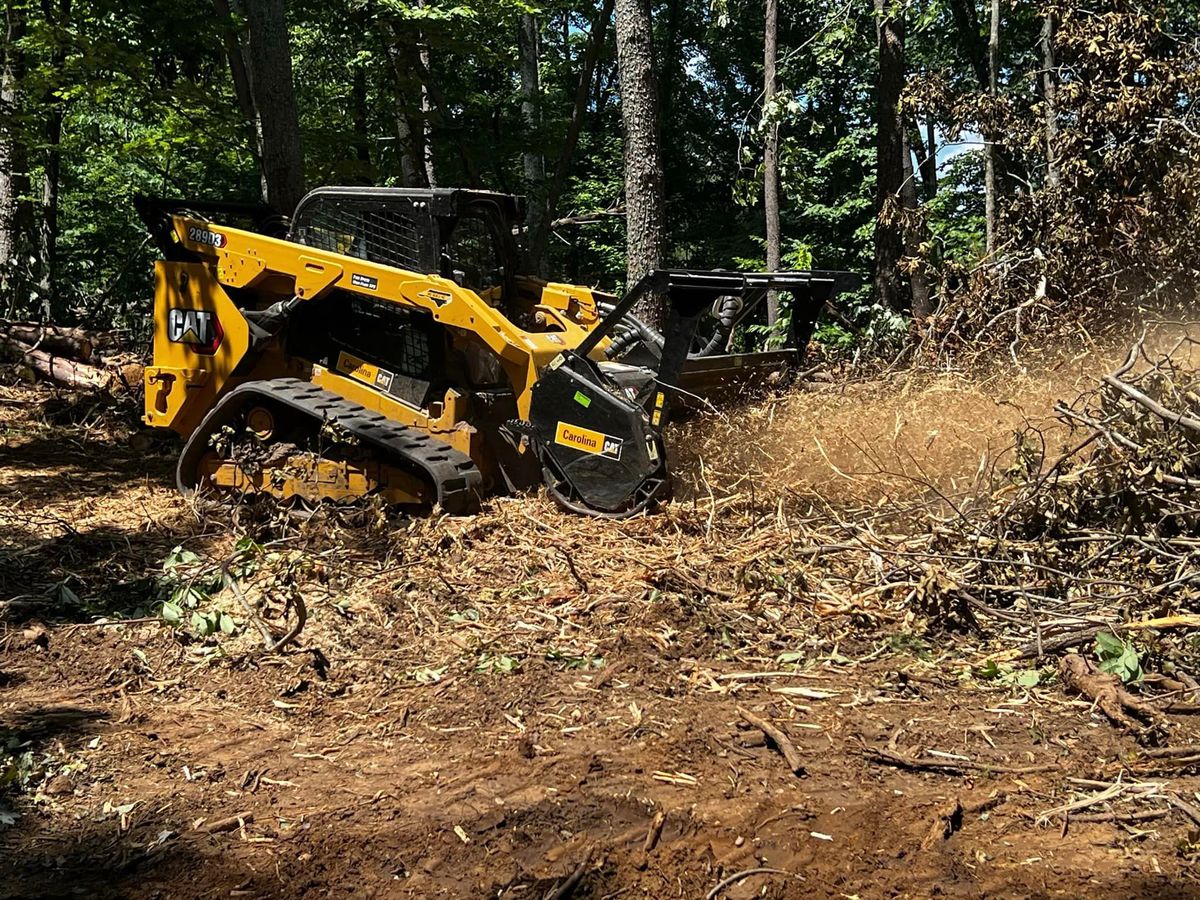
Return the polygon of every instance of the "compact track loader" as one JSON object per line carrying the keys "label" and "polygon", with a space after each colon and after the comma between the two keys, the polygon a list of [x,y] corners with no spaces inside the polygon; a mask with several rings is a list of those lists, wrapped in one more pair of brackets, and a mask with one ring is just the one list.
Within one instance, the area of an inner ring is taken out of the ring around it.
{"label": "compact track loader", "polygon": [[[288,225],[265,207],[139,198],[137,207],[164,257],[155,267],[154,364],[145,371],[145,422],[172,429],[187,439],[177,467],[178,488],[318,501],[380,495],[388,504],[437,505],[449,513],[470,513],[489,491],[518,491],[543,482],[562,506],[590,515],[625,516],[641,511],[670,491],[663,431],[673,402],[705,395],[797,362],[797,349],[728,356],[728,335],[770,288],[793,293],[794,346],[805,346],[820,308],[838,292],[856,285],[855,276],[831,272],[758,273],[668,270],[652,271],[620,298],[519,273],[516,237],[523,212],[521,198],[477,191],[323,188],[304,197]],[[663,297],[669,315],[662,334],[632,316],[633,305],[647,292]]]}

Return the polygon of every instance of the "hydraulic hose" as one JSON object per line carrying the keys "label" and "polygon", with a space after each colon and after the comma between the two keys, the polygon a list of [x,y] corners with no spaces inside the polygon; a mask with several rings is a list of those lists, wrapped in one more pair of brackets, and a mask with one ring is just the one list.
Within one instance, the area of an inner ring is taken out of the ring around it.
{"label": "hydraulic hose", "polygon": [[744,304],[741,298],[736,296],[727,296],[718,299],[713,307],[713,312],[717,325],[712,336],[702,349],[689,355],[693,358],[709,356],[723,351],[735,324],[738,316],[744,308]]}
{"label": "hydraulic hose", "polygon": [[[611,359],[626,351],[640,339],[647,344],[656,345],[661,348],[665,340],[663,335],[643,322],[631,313],[627,313],[621,320],[621,324],[631,329],[615,339],[606,354]],[[599,311],[605,315],[611,314],[615,308],[614,304],[603,302],[598,304]]]}
{"label": "hydraulic hose", "polygon": [[[742,299],[737,296],[721,297],[714,305],[712,311],[717,324],[713,335],[701,350],[689,354],[689,358],[706,357],[723,351],[735,324],[744,307]],[[614,338],[606,353],[609,359],[618,358],[639,341],[663,347],[664,336],[631,314],[626,314],[622,319],[619,327],[627,329]],[[603,302],[597,305],[600,312],[608,316],[615,308],[613,304]]]}

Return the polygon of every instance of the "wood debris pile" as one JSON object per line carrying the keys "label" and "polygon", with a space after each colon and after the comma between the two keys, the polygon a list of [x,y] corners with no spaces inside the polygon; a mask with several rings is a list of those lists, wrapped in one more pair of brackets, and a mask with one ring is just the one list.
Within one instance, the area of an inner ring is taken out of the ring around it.
{"label": "wood debris pile", "polygon": [[82,328],[0,320],[0,357],[12,364],[27,378],[84,391],[116,391],[133,392],[140,386],[143,368],[135,355],[122,350],[116,337],[113,333],[88,331]]}
{"label": "wood debris pile", "polygon": [[[653,516],[616,523],[562,515],[544,500],[499,500],[471,520],[419,520],[388,538],[394,568],[371,584],[375,595],[391,601],[422,651],[413,668],[505,667],[533,657],[587,667],[617,645],[637,644],[672,658],[790,666],[841,652],[866,653],[899,639],[929,646],[955,630],[981,647],[993,664],[1032,664],[1053,678],[1063,653],[1079,652],[1062,683],[1083,693],[1114,675],[1142,698],[1157,689],[1167,712],[1200,704],[1191,631],[1200,624],[1196,587],[1200,582],[1200,540],[1193,536],[1200,512],[1200,381],[1181,358],[1192,345],[1186,339],[1164,358],[1150,358],[1138,343],[1125,364],[1072,404],[1058,406],[1061,428],[1020,432],[1007,467],[969,497],[930,494],[905,504],[837,506],[781,486],[746,487],[732,495],[685,496]],[[1162,721],[1121,687],[1116,697],[1119,724],[1154,727]]]}
{"label": "wood debris pile", "polygon": [[1187,358],[1197,344],[1185,336],[1163,357],[1150,357],[1139,340],[1118,369],[1102,377],[1098,388],[1055,410],[1066,430],[1053,442],[1035,428],[1019,433],[1014,460],[996,490],[958,506],[930,531],[930,560],[943,560],[936,572],[931,562],[923,574],[922,606],[969,627],[983,618],[1031,639],[1018,653],[1028,657],[1089,642],[1102,631],[1136,636],[1166,674],[1176,674],[1194,691],[1195,650],[1185,635],[1199,624],[1197,586],[1200,582],[1200,543],[1194,535],[1200,516],[1200,379]]}

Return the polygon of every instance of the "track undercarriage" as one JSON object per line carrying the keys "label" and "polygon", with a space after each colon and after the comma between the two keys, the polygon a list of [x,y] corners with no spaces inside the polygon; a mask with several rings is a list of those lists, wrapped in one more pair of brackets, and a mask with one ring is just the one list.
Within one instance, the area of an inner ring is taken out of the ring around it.
{"label": "track undercarriage", "polygon": [[416,429],[406,427],[296,378],[246,384],[232,391],[212,410],[188,441],[177,468],[177,482],[183,491],[208,490],[238,495],[265,494],[281,499],[348,501],[377,495],[389,504],[427,506],[436,503],[449,513],[462,513],[474,508],[481,476],[471,459]]}

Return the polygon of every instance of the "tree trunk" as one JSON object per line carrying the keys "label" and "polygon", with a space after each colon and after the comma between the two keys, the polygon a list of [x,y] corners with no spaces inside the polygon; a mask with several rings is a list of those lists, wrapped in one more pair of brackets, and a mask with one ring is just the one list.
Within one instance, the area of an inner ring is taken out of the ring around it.
{"label": "tree trunk", "polygon": [[561,24],[561,33],[563,64],[565,69],[569,71],[573,68],[573,60],[571,54],[570,40],[571,34],[571,10],[565,8],[562,13]]}
{"label": "tree trunk", "polygon": [[915,119],[908,123],[906,134],[910,136],[911,149],[917,154],[917,165],[923,194],[927,200],[936,197],[938,184],[936,154],[937,150],[935,129],[931,119],[925,122],[925,135],[923,139],[919,123]]}
{"label": "tree trunk", "polygon": [[603,127],[608,106],[617,93],[617,87],[619,66],[614,64],[598,74],[595,82],[594,101],[595,115],[592,121],[590,132],[594,135],[599,135]]}
{"label": "tree trunk", "polygon": [[[420,144],[421,152],[418,158],[422,167],[426,183],[432,188],[437,184],[432,143],[432,98],[431,51],[423,33],[419,36],[418,51],[420,90]],[[426,0],[415,0],[417,8],[424,8]]]}
{"label": "tree trunk", "polygon": [[911,149],[902,130],[902,176],[901,199],[905,215],[904,230],[905,253],[916,264],[909,277],[913,318],[920,321],[933,312],[930,288],[920,249],[924,236],[924,228],[916,224],[918,203]]}
{"label": "tree trunk", "polygon": [[33,346],[0,333],[0,356],[22,365],[44,378],[64,386],[88,390],[105,389],[113,385],[114,378],[113,374],[101,368],[69,358],[65,358],[47,350]]}
{"label": "tree trunk", "polygon": [[[998,136],[994,132],[985,136],[987,140],[985,155],[985,200],[986,250],[989,255],[995,252],[997,240],[997,201],[998,179]],[[988,73],[987,92],[994,108],[998,91],[998,82],[1000,47],[1000,0],[990,0],[991,9],[988,48]]]}
{"label": "tree trunk", "polygon": [[282,214],[290,215],[303,195],[305,186],[299,122],[293,86],[290,44],[286,19],[285,0],[248,0],[250,78],[254,102],[262,130],[262,168],[266,188],[264,200]]}
{"label": "tree trunk", "polygon": [[986,89],[988,81],[987,47],[981,35],[979,23],[974,0],[951,0],[950,7],[961,51],[966,58],[981,88]]}
{"label": "tree trunk", "polygon": [[[413,152],[414,132],[412,124],[404,110],[400,108],[396,115],[397,136],[400,152],[401,174],[403,185],[410,188],[419,187],[428,187],[424,175],[424,168],[418,165],[416,157]],[[398,100],[396,105],[403,106],[402,101]]]}
{"label": "tree trunk", "polygon": [[[776,91],[777,40],[778,32],[778,0],[766,0],[764,42],[764,110],[769,111],[772,117],[767,126],[766,145],[764,157],[764,200],[766,243],[766,269],[772,272],[779,271],[781,266],[780,209],[778,155],[778,125],[771,108]],[[777,321],[779,313],[779,291],[769,291],[767,295],[767,310],[768,324],[772,325]]]}
{"label": "tree trunk", "polygon": [[[661,261],[665,236],[664,189],[659,134],[657,85],[648,0],[618,0],[615,4],[617,49],[624,137],[624,171],[627,241],[627,288],[631,288],[647,272],[658,267]],[[635,313],[652,326],[661,327],[663,319],[661,298],[646,295],[635,308]]]}
{"label": "tree trunk", "polygon": [[533,254],[532,238],[542,230],[546,211],[546,190],[545,161],[541,152],[540,117],[541,95],[539,64],[539,30],[537,18],[531,12],[520,15],[518,42],[521,88],[521,110],[526,132],[525,149],[523,156],[524,181],[527,200],[526,213],[526,270],[545,276],[544,259]]}
{"label": "tree trunk", "polygon": [[904,176],[903,156],[904,146],[900,104],[905,72],[904,23],[892,0],[874,0],[877,23],[877,37],[879,61],[876,104],[877,141],[876,146],[876,203],[874,295],[877,302],[899,312],[909,307],[902,285],[898,266],[904,251],[903,229],[898,207]]}
{"label": "tree trunk", "polygon": [[425,146],[423,125],[418,115],[414,115],[413,108],[408,101],[409,95],[421,93],[421,82],[415,77],[414,67],[409,60],[408,40],[395,23],[389,23],[384,31],[385,52],[391,66],[392,81],[395,99],[395,119],[403,186],[412,188],[429,187],[425,158]]}
{"label": "tree trunk", "polygon": [[585,119],[598,57],[604,46],[608,25],[613,13],[614,0],[605,0],[592,25],[584,55],[570,120],[561,150],[558,155],[553,174],[547,188],[544,211],[538,227],[532,229],[529,238],[529,257],[535,264],[542,260],[548,240],[551,224],[557,212],[558,202],[565,185],[571,162]]}
{"label": "tree trunk", "polygon": [[[975,75],[981,90],[989,94],[996,94],[998,83],[999,57],[999,5],[997,0],[991,0],[989,35],[986,39],[982,34],[974,0],[950,0],[950,7],[960,48]],[[988,171],[991,171],[992,190],[987,194],[992,198],[992,209],[994,213],[998,196],[1007,186],[1008,161],[1003,147],[993,129],[985,127],[982,132],[985,143],[985,192]]]}
{"label": "tree trunk", "polygon": [[931,197],[936,196],[938,185],[938,170],[937,155],[938,151],[936,129],[932,118],[927,118],[925,123],[927,138],[926,147],[928,152],[924,162],[928,166],[929,178],[929,185],[931,189]]}
{"label": "tree trunk", "polygon": [[46,130],[46,156],[43,178],[41,220],[39,230],[40,264],[38,287],[41,304],[43,321],[53,320],[57,285],[60,183],[61,175],[61,142],[63,115],[60,102],[55,102],[47,117]]}
{"label": "tree trunk", "polygon": [[[38,233],[39,241],[39,268],[38,289],[43,321],[52,321],[57,294],[59,217],[59,204],[61,180],[61,142],[64,117],[63,101],[57,92],[57,83],[51,83],[42,100],[47,110],[44,129],[45,157],[43,167],[41,217]],[[60,28],[66,26],[71,12],[71,0],[58,0],[57,10],[51,0],[42,0],[42,10],[47,22]],[[55,76],[61,75],[66,56],[65,44],[60,36],[51,55],[51,68]]]}
{"label": "tree trunk", "polygon": [[20,260],[27,248],[31,215],[28,204],[29,186],[27,145],[17,119],[21,105],[21,80],[24,74],[24,58],[16,44],[25,34],[25,24],[22,10],[10,0],[6,4],[4,54],[0,62],[0,300],[9,310],[17,307],[26,286],[21,274],[25,269]]}
{"label": "tree trunk", "polygon": [[1046,184],[1052,188],[1057,187],[1060,181],[1060,169],[1056,146],[1058,133],[1057,114],[1057,65],[1055,44],[1056,34],[1056,23],[1053,11],[1046,13],[1042,34],[1042,50],[1043,60],[1042,84],[1044,108],[1044,131],[1047,168],[1046,175]]}
{"label": "tree trunk", "polygon": [[213,0],[219,16],[223,17],[222,38],[233,83],[235,96],[245,124],[247,143],[259,172],[260,194],[266,196],[266,183],[263,175],[262,156],[262,137],[261,124],[255,104],[246,61],[246,53],[242,37],[235,25],[228,0]]}
{"label": "tree trunk", "polygon": [[[422,32],[411,33],[400,23],[392,21],[388,29],[387,54],[391,62],[396,88],[396,111],[397,131],[400,144],[402,177],[407,187],[434,187],[436,183],[432,138],[433,92],[430,49]],[[423,9],[427,0],[412,0],[417,9]],[[468,157],[465,146],[459,145],[466,164]],[[414,107],[408,99],[415,95],[419,103]]]}

